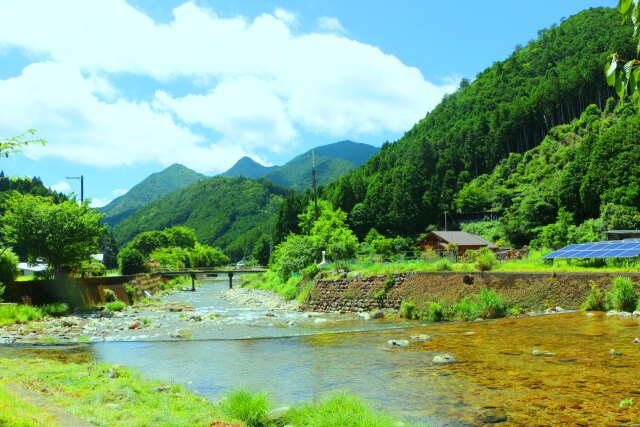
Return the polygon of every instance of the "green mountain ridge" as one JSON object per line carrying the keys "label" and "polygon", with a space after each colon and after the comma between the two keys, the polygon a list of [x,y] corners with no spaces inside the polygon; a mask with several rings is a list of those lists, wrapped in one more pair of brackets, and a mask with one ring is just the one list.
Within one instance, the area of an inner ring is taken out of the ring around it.
{"label": "green mountain ridge", "polygon": [[[317,185],[325,185],[363,164],[372,156],[380,150],[376,146],[345,140],[317,147],[313,149],[315,157]],[[258,178],[263,177],[277,184],[300,191],[311,188],[311,170],[312,166],[311,149],[305,153],[297,156],[283,165],[267,167],[260,164],[247,157],[243,157],[231,169],[220,175],[225,176],[242,176],[250,178]]]}
{"label": "green mountain ridge", "polygon": [[606,99],[614,93],[606,84],[603,69],[609,55],[616,50],[622,57],[633,57],[635,50],[631,25],[622,25],[617,10],[597,8],[583,11],[548,29],[540,31],[538,39],[517,47],[506,60],[498,62],[479,74],[473,82],[463,80],[458,91],[444,97],[439,105],[395,143],[382,145],[381,151],[360,168],[338,179],[323,189],[324,197],[348,213],[351,226],[361,238],[371,227],[389,235],[416,235],[424,231],[427,226],[441,224],[443,211],[452,210],[455,194],[475,177],[492,171],[495,166],[512,152],[523,153],[538,145],[552,127],[573,120],[592,102],[603,108]]}
{"label": "green mountain ridge", "polygon": [[171,192],[187,186],[206,178],[206,176],[196,172],[180,164],[173,164],[162,171],[154,173],[133,187],[125,194],[115,199],[107,205],[98,210],[105,215],[105,223],[111,227],[132,215],[138,209],[150,203]]}
{"label": "green mountain ridge", "polygon": [[263,179],[254,180],[242,177],[224,177],[219,176],[205,179],[187,187],[177,190],[158,199],[141,208],[113,228],[114,235],[119,245],[126,242],[142,231],[160,230],[177,225],[182,225],[194,229],[199,242],[222,248],[233,259],[238,259],[249,253],[255,241],[268,231],[269,210],[268,205],[271,199],[277,199],[288,196],[291,191]]}

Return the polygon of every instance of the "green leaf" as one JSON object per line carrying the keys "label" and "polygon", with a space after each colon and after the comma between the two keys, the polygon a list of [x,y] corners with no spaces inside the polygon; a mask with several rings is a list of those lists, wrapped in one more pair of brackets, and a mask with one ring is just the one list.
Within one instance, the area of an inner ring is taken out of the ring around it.
{"label": "green leaf", "polygon": [[621,14],[626,15],[629,11],[630,8],[632,4],[632,0],[620,0],[618,6],[619,10]]}
{"label": "green leaf", "polygon": [[617,59],[616,61],[617,56],[618,55],[614,54],[611,61],[606,67],[606,74],[607,82],[610,86],[614,86],[616,81]]}
{"label": "green leaf", "polygon": [[623,98],[624,96],[625,90],[625,86],[622,79],[623,79],[624,75],[623,73],[617,72],[615,74],[615,90],[619,97],[619,98]]}

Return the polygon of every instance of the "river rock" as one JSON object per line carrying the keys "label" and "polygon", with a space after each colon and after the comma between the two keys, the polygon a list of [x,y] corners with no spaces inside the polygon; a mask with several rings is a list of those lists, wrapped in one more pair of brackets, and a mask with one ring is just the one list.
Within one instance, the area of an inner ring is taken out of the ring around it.
{"label": "river rock", "polygon": [[190,320],[195,322],[199,322],[203,320],[203,317],[200,315],[192,315],[191,317],[190,315]]}
{"label": "river rock", "polygon": [[371,318],[374,319],[382,318],[384,317],[384,313],[383,311],[378,309],[379,310],[374,310],[374,311],[370,313]]}
{"label": "river rock", "polygon": [[633,342],[636,343],[640,343],[640,338],[634,338]]}
{"label": "river rock", "polygon": [[273,409],[268,412],[267,417],[271,420],[276,422],[278,421],[285,420],[286,422],[286,417],[291,408],[290,406],[285,406]]}
{"label": "river rock", "polygon": [[506,422],[508,419],[506,412],[501,408],[486,408],[481,411],[477,417],[477,421],[479,425],[490,424],[494,424]]}
{"label": "river rock", "polygon": [[449,364],[454,363],[457,361],[454,355],[449,353],[445,353],[443,354],[439,354],[433,357],[432,362],[432,363],[437,364]]}
{"label": "river rock", "polygon": [[633,313],[625,311],[622,311],[617,314],[621,317],[631,317]]}
{"label": "river rock", "polygon": [[614,316],[619,314],[620,313],[616,310],[611,310],[607,311],[606,315],[609,316]]}
{"label": "river rock", "polygon": [[640,317],[640,311],[636,311],[638,310],[635,311],[632,313],[634,317]]}
{"label": "river rock", "polygon": [[12,344],[15,340],[15,338],[11,337],[3,337],[1,338],[0,339],[0,344]]}
{"label": "river rock", "polygon": [[593,317],[594,315],[595,314],[591,312],[587,312],[586,315],[588,317]]}
{"label": "river rock", "polygon": [[314,321],[315,324],[321,324],[327,322],[327,319],[323,318],[316,318]]}
{"label": "river rock", "polygon": [[390,340],[386,343],[391,347],[408,347],[409,345],[409,341],[407,340],[402,339],[398,340]]}
{"label": "river rock", "polygon": [[77,320],[67,318],[63,320],[62,323],[64,327],[70,327],[77,326]]}
{"label": "river rock", "polygon": [[188,339],[192,338],[192,331],[188,329],[184,328],[173,331],[169,335],[174,338]]}
{"label": "river rock", "polygon": [[531,353],[534,356],[545,356],[549,357],[551,356],[555,356],[555,353],[551,352],[549,352],[537,349],[533,349]]}
{"label": "river rock", "polygon": [[273,312],[270,311],[266,313],[265,316],[270,317],[276,317],[276,314]]}
{"label": "river rock", "polygon": [[610,349],[608,353],[609,355],[616,356],[620,356],[623,354],[614,349]]}
{"label": "river rock", "polygon": [[411,340],[426,342],[430,341],[432,340],[430,336],[425,334],[420,334],[418,335],[414,335],[410,336]]}
{"label": "river rock", "polygon": [[130,329],[138,329],[143,327],[143,323],[138,320],[133,321],[128,327]]}

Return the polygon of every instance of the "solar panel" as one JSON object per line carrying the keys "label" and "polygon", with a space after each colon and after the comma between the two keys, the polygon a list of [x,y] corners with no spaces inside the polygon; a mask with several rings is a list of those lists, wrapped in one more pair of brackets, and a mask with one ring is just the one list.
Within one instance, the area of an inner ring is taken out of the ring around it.
{"label": "solar panel", "polygon": [[630,258],[640,255],[640,240],[633,241],[627,240],[622,241],[614,241],[596,242],[580,244],[572,244],[551,253],[543,257],[543,259],[567,259],[572,258],[576,259],[597,258]]}

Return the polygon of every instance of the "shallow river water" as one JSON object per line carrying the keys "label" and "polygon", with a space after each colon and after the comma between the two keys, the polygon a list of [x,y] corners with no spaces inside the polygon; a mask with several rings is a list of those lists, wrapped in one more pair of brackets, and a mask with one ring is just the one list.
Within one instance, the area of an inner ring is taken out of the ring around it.
{"label": "shallow river water", "polygon": [[[640,421],[640,345],[633,342],[640,334],[640,320],[597,313],[590,317],[581,312],[478,322],[426,325],[416,322],[365,321],[351,316],[322,315],[327,321],[317,322],[303,313],[276,312],[276,317],[265,317],[266,311],[235,306],[219,297],[225,285],[220,282],[205,282],[198,292],[172,295],[171,299],[189,302],[201,313],[223,313],[224,323],[198,326],[191,341],[104,342],[64,349],[3,348],[0,355],[26,351],[39,353],[61,351],[88,356],[107,363],[122,363],[136,368],[147,376],[183,384],[196,393],[212,400],[218,399],[231,387],[240,386],[268,390],[280,406],[311,399],[334,390],[348,390],[406,420],[438,426],[482,425],[489,422],[502,421],[501,425],[638,425]],[[389,348],[386,342],[391,339],[407,339],[414,334],[429,334],[431,342],[411,342],[407,348]],[[458,362],[448,365],[434,365],[433,356],[444,352],[454,354]],[[634,404],[627,408],[619,408],[621,400],[634,398]],[[551,355],[533,356],[534,348]],[[614,348],[619,355],[608,354]]]}

